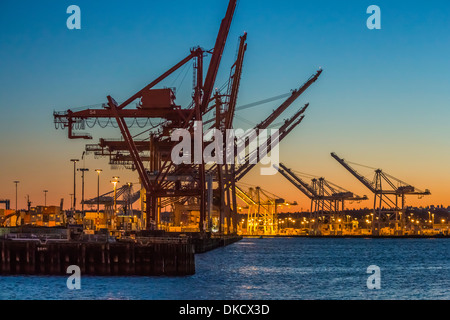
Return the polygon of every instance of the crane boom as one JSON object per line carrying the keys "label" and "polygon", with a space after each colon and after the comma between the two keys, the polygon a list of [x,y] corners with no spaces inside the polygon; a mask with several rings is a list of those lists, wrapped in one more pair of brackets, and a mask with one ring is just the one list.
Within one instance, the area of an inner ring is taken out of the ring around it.
{"label": "crane boom", "polygon": [[256,127],[259,129],[266,129],[296,100],[319,78],[323,71],[324,70],[320,69],[304,84],[297,90],[293,91],[291,96],[284,102],[265,120]]}
{"label": "crane boom", "polygon": [[[285,137],[296,127],[303,121],[305,116],[303,115],[309,106],[309,102],[305,106],[289,119],[285,120],[284,124],[279,128],[280,136],[280,142]],[[260,160],[259,158],[260,150],[258,149],[252,152],[257,152],[256,157],[259,161]],[[250,157],[254,154],[248,154],[247,156],[246,154],[245,162],[248,162]],[[268,141],[267,152],[265,153],[269,153],[271,149],[271,147],[269,147],[270,141],[269,139]],[[246,149],[249,144],[251,142],[247,141],[246,147]],[[235,149],[235,154],[237,154],[237,146]],[[257,131],[257,127],[253,130]]]}
{"label": "crane boom", "polygon": [[237,185],[236,188],[236,195],[247,204],[249,205],[253,205],[257,204],[257,202],[239,187]]}
{"label": "crane boom", "polygon": [[201,109],[204,114],[207,108],[210,101],[215,82],[220,64],[232,21],[237,4],[237,0],[230,0],[225,18],[222,20],[221,24],[214,48],[213,54],[211,60],[205,80],[203,90],[203,99]]}
{"label": "crane boom", "polygon": [[[288,120],[286,124],[283,126],[284,130],[280,130],[280,135],[277,143],[267,143],[267,146],[265,154],[269,154],[272,150],[272,147],[275,147],[280,144],[285,137],[296,127],[303,121],[304,117],[302,116],[294,123],[293,123],[299,115],[297,114],[289,120]],[[253,164],[250,164],[248,160],[247,162],[236,170],[236,181],[240,180],[250,171],[257,165]],[[259,149],[255,151],[259,154]],[[249,157],[251,155],[248,155],[248,159]]]}
{"label": "crane boom", "polygon": [[173,67],[167,71],[162,75],[130,98],[119,106],[118,107],[119,111],[120,110],[124,108],[130,104],[130,103],[139,98],[142,97],[143,93],[144,92],[151,89],[156,85],[169,76],[174,72],[184,65],[196,56],[197,52],[191,51],[190,55],[189,55]]}
{"label": "crane boom", "polygon": [[[285,121],[285,123],[281,126],[279,130],[280,134],[278,143],[280,143],[287,135],[290,132],[302,122],[304,118],[303,114],[309,106],[308,102],[303,108],[299,110],[296,114],[289,119]],[[250,164],[249,161],[250,155],[248,154],[245,159],[245,164],[239,167],[235,172],[236,176],[236,182],[242,179],[255,165]],[[212,172],[217,169],[217,164],[214,164],[207,172]],[[271,143],[268,143],[267,148],[267,153],[269,153],[272,147]],[[259,149],[255,151],[253,151],[257,153],[258,160],[259,158]],[[235,156],[237,153],[237,147],[235,147]]]}
{"label": "crane boom", "polygon": [[336,153],[331,153],[331,156],[337,161],[346,169],[356,178],[373,193],[376,193],[377,191],[371,182],[368,181],[365,177],[360,174],[348,164],[346,163],[344,159],[339,158]]}
{"label": "crane boom", "polygon": [[247,33],[240,37],[240,42],[237,60],[234,65],[234,75],[232,75],[232,82],[230,86],[230,94],[228,106],[228,110],[226,114],[225,125],[225,129],[229,129],[232,128],[235,112],[238,94],[240,85],[240,81],[242,76],[243,65],[245,54],[247,47],[246,41],[247,37]]}
{"label": "crane boom", "polygon": [[280,167],[298,183],[300,184],[314,196],[316,197],[318,196],[316,192],[310,185],[305,182],[300,178],[296,175],[288,168],[282,163],[280,163]]}
{"label": "crane boom", "polygon": [[[296,181],[284,170],[283,169],[276,167],[274,168],[278,170],[278,172],[281,174],[293,185],[311,200],[315,198],[317,196],[308,189],[310,188],[306,188],[303,184]],[[281,166],[282,165],[280,162],[280,168]]]}

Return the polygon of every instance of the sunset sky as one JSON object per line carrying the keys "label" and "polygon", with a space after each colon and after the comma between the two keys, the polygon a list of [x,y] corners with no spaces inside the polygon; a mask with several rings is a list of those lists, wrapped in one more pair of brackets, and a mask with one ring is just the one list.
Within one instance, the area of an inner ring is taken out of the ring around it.
{"label": "sunset sky", "polygon": [[[226,80],[235,57],[239,36],[248,31],[248,45],[238,104],[243,105],[286,93],[298,87],[320,68],[324,69],[322,76],[279,120],[286,119],[307,102],[311,104],[304,121],[281,145],[281,162],[295,170],[326,178],[360,195],[371,194],[329,155],[333,152],[348,160],[383,170],[423,190],[430,189],[433,195],[420,200],[415,197],[408,198],[408,205],[450,205],[449,189],[450,179],[450,1],[362,1],[240,0],[231,29],[216,86],[220,87]],[[191,47],[213,48],[218,29],[228,4],[227,0],[171,1],[37,1],[24,4],[18,1],[2,0],[0,4],[0,151],[0,199],[10,199],[13,209],[15,205],[14,180],[19,180],[19,208],[25,208],[28,194],[34,206],[44,204],[44,190],[48,190],[47,204],[58,205],[62,197],[68,209],[73,186],[73,166],[69,159],[81,157],[86,143],[96,143],[99,138],[120,138],[119,129],[92,129],[93,141],[67,140],[67,131],[55,130],[52,112],[103,103],[110,94],[118,101],[124,101],[189,54]],[[91,170],[86,176],[86,199],[97,195],[96,168],[102,168],[101,194],[112,190],[111,177],[120,176],[121,183],[138,183],[137,173],[124,170],[111,170],[106,160],[87,156],[83,164]],[[280,175],[262,178],[255,169],[243,182],[261,187],[290,201],[300,202],[296,210],[309,208],[309,202]],[[177,86],[177,103],[185,107],[189,102],[192,84],[192,65],[166,80],[161,86]],[[277,101],[238,113],[237,127],[260,122],[283,101]],[[382,30],[367,30],[367,6],[378,4],[382,13]],[[66,8],[74,3],[81,8],[82,30],[68,30]],[[372,180],[373,170],[354,166]],[[77,198],[81,201],[81,178],[77,176]],[[371,207],[372,200],[355,206]]]}

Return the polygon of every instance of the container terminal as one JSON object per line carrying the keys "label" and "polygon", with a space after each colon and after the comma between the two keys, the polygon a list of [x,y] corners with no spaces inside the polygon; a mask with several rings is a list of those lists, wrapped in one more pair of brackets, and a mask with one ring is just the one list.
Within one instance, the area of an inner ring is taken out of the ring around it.
{"label": "container terminal", "polygon": [[[227,83],[219,88],[216,81],[237,4],[237,0],[230,0],[213,49],[205,49],[199,46],[189,49],[180,61],[125,101],[119,103],[111,96],[106,97],[105,103],[84,108],[73,108],[53,114],[55,128],[67,131],[68,140],[93,140],[92,136],[82,131],[87,128],[113,126],[120,131],[121,139],[101,138],[99,143],[85,145],[84,155],[107,158],[112,166],[119,166],[136,173],[140,184],[120,184],[119,178],[113,179],[114,191],[89,199],[84,199],[84,175],[88,168],[77,168],[78,159],[72,159],[74,174],[74,191],[70,210],[64,210],[63,199],[59,206],[30,206],[24,210],[12,209],[10,200],[1,200],[0,218],[1,274],[64,274],[69,265],[78,265],[84,273],[102,275],[190,275],[195,273],[195,255],[239,241],[242,237],[287,236],[374,236],[447,236],[449,231],[448,218],[428,212],[411,213],[405,203],[408,196],[424,197],[432,193],[428,190],[420,190],[376,168],[372,182],[354,169],[354,164],[332,152],[331,157],[369,191],[374,200],[371,209],[352,211],[346,207],[347,202],[368,202],[368,196],[359,196],[323,178],[306,179],[298,173],[299,168],[290,168],[282,163],[272,165],[285,179],[310,200],[308,212],[285,213],[285,209],[298,205],[257,186],[246,187],[242,180],[264,159],[278,148],[279,144],[304,121],[310,102],[296,107],[295,102],[320,79],[324,70],[318,69],[297,88],[286,94],[241,107],[237,104],[247,48],[247,32],[239,37],[235,61],[232,65]],[[232,129],[238,111],[282,99],[282,103],[253,129],[255,141],[264,141],[253,148],[252,138],[238,139],[232,136],[231,145],[215,144],[213,149],[204,142],[203,133],[210,131],[223,138]],[[192,100],[184,107],[176,103],[176,88],[160,87],[163,81],[188,64],[193,66]],[[194,152],[183,153],[182,163],[174,161],[174,155],[180,154],[179,141],[174,141],[173,136],[180,129],[187,134],[188,145],[194,146]],[[76,172],[81,172],[83,193],[81,203],[76,199]],[[295,113],[289,119],[279,119],[287,109]],[[276,137],[267,135],[267,129],[278,129]],[[202,155],[209,153],[215,161],[211,164]],[[130,132],[137,126],[143,130],[137,136]],[[238,162],[239,150],[249,151]],[[141,210],[134,209],[138,203]]]}

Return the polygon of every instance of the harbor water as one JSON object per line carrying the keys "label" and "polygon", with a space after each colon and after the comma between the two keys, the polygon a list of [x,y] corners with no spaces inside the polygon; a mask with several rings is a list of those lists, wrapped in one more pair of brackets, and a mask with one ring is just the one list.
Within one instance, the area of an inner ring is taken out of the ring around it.
{"label": "harbor water", "polygon": [[[81,276],[81,290],[69,290],[66,285],[68,277],[24,276],[0,276],[0,300],[20,299],[93,300],[97,299],[140,300],[380,300],[450,300],[450,239],[342,239],[320,238],[276,238],[274,239],[245,239],[229,246],[196,256],[196,275],[184,277],[103,277]],[[367,281],[371,274],[367,273],[368,266],[380,267],[381,290],[368,290]]]}

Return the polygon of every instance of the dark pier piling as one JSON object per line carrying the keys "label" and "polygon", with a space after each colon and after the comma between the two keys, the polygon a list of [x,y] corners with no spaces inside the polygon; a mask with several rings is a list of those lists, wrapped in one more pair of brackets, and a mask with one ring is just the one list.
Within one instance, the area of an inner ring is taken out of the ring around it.
{"label": "dark pier piling", "polygon": [[239,235],[214,235],[210,233],[182,233],[144,232],[134,237],[126,237],[120,240],[106,235],[78,235],[66,229],[31,228],[8,229],[0,228],[0,275],[67,275],[67,267],[74,265],[79,267],[82,274],[100,276],[187,276],[195,274],[195,254],[201,254],[218,248],[227,246],[242,239]]}
{"label": "dark pier piling", "polygon": [[143,243],[127,242],[105,243],[83,242],[51,242],[43,243],[39,241],[21,240],[0,240],[0,275],[67,275],[67,268],[72,265],[78,266],[83,274],[101,276],[185,276],[195,274],[194,246],[185,239],[176,239],[172,240],[164,239],[159,240],[153,239]]}

